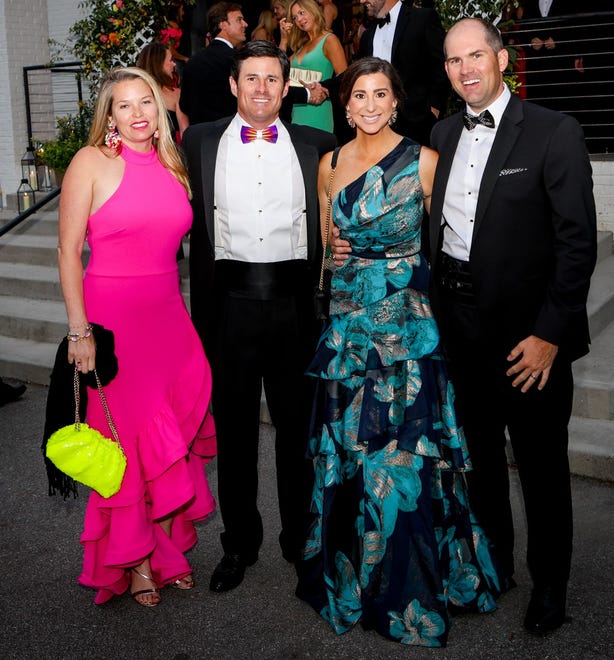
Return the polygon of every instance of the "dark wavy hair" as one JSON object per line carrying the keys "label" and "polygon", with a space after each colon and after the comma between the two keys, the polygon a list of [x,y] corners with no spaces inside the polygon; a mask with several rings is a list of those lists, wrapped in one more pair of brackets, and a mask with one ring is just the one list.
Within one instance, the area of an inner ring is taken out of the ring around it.
{"label": "dark wavy hair", "polygon": [[230,72],[233,79],[238,82],[240,69],[243,61],[251,57],[271,57],[279,60],[281,67],[284,83],[288,81],[290,70],[290,63],[286,54],[278,47],[274,44],[270,42],[262,40],[248,41],[241,49],[235,50]]}
{"label": "dark wavy hair", "polygon": [[161,87],[174,88],[175,86],[173,78],[166,73],[163,67],[168,49],[167,45],[157,41],[154,41],[144,47],[140,53],[137,61],[136,66],[148,72]]}
{"label": "dark wavy hair", "polygon": [[398,106],[402,107],[406,97],[401,80],[395,69],[388,61],[375,57],[363,57],[351,64],[344,72],[339,92],[339,97],[343,108],[346,107],[350,99],[351,93],[358,78],[362,76],[377,73],[381,73],[387,77],[390,82],[393,95],[397,101]]}

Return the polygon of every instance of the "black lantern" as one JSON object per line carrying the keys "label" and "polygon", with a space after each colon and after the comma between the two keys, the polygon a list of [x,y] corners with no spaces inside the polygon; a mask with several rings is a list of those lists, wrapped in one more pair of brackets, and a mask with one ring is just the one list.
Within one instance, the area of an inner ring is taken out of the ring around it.
{"label": "black lantern", "polygon": [[21,160],[22,179],[26,179],[33,191],[38,190],[38,180],[36,166],[36,161],[33,147],[29,146]]}

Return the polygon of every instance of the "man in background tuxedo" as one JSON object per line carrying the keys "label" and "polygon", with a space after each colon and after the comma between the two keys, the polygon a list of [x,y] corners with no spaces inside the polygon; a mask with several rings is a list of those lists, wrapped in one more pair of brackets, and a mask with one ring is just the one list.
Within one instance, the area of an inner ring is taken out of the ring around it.
{"label": "man in background tuxedo", "polygon": [[519,99],[502,82],[509,58],[497,29],[481,19],[464,19],[451,28],[445,40],[446,69],[454,90],[466,101],[467,114],[459,113],[435,124],[431,143],[439,154],[431,205],[432,301],[456,392],[457,409],[466,434],[473,469],[468,475],[470,502],[478,520],[493,543],[500,570],[502,591],[514,586],[513,531],[506,450],[506,429],[510,439],[522,487],[528,532],[527,560],[534,587],[523,625],[532,633],[544,633],[560,627],[566,619],[566,596],[572,552],[572,508],[567,445],[573,393],[572,361],[588,352],[589,337],[586,302],[596,257],[596,223],[590,165],[580,125],[570,117]]}
{"label": "man in background tuxedo", "polygon": [[449,84],[444,70],[443,43],[445,33],[435,9],[411,7],[411,2],[406,3],[399,0],[359,0],[365,6],[368,16],[375,19],[361,37],[359,55],[380,57],[390,62],[400,75],[406,96],[395,126],[396,131],[413,139],[421,144],[429,145],[430,132],[436,120],[445,108],[449,92]]}
{"label": "man in background tuxedo", "polygon": [[288,90],[290,65],[287,56],[272,43],[253,40],[234,53],[230,84],[239,109],[232,117],[188,127],[183,142],[192,183],[194,219],[190,243],[191,313],[213,370],[213,408],[218,440],[218,498],[225,530],[221,536],[224,556],[212,575],[210,589],[218,593],[232,589],[242,582],[246,568],[256,562],[263,535],[262,521],[257,505],[259,424],[262,386],[276,434],[277,485],[282,529],[279,539],[283,557],[298,564],[306,536],[306,521],[314,473],[306,454],[313,389],[304,373],[315,351],[319,330],[313,310],[313,291],[317,282],[322,255],[317,190],[319,157],[336,146],[333,135],[310,127],[287,124],[279,119],[279,108]]}
{"label": "man in background tuxedo", "polygon": [[187,63],[184,70],[181,87],[180,106],[182,110],[188,117],[191,124],[214,120],[233,115],[236,111],[236,98],[232,95],[228,82],[234,49],[245,41],[247,24],[242,14],[241,5],[228,2],[218,2],[210,8],[207,15],[208,30],[212,40],[209,46],[193,55]]}
{"label": "man in background tuxedo", "polygon": [[570,110],[569,100],[561,102],[557,100],[562,96],[567,96],[568,92],[566,86],[575,81],[573,73],[577,60],[573,54],[576,49],[573,43],[576,36],[571,23],[559,18],[581,10],[573,6],[580,4],[575,0],[525,0],[522,9],[522,20],[529,19],[534,21],[527,26],[526,32],[520,32],[519,37],[525,45],[527,77],[527,98],[536,100],[541,104],[556,110]]}

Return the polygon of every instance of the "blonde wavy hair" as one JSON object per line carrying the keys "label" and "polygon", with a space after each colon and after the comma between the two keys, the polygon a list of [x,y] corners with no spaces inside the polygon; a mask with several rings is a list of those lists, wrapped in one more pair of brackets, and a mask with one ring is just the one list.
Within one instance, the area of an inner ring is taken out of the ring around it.
{"label": "blonde wavy hair", "polygon": [[[189,197],[191,197],[191,189],[188,174],[184,163],[172,136],[169,118],[159,86],[150,74],[137,67],[112,68],[102,79],[91,126],[88,145],[98,147],[103,147],[105,134],[108,130],[108,118],[112,115],[111,111],[113,100],[113,90],[117,84],[126,81],[141,80],[151,89],[158,112],[158,126],[159,138],[153,138],[153,145],[163,166],[183,185]],[[122,153],[120,148],[116,155]]]}
{"label": "blonde wavy hair", "polygon": [[283,8],[286,13],[285,16],[287,20],[290,20],[290,5],[293,0],[271,0],[270,9],[273,10],[275,5],[279,5]]}
{"label": "blonde wavy hair", "polygon": [[252,32],[251,37],[253,41],[254,35],[259,29],[264,29],[270,39],[272,36],[275,28],[276,18],[271,10],[266,9],[260,12],[258,23]]}
{"label": "blonde wavy hair", "polygon": [[[326,28],[324,16],[319,4],[316,0],[295,0],[289,4],[287,17],[290,21],[292,9],[296,4],[313,16],[318,29],[318,36],[319,36],[329,31]],[[305,32],[293,24],[292,28],[289,34],[288,41],[289,47],[294,54],[298,53],[303,46],[309,41],[309,35]]]}

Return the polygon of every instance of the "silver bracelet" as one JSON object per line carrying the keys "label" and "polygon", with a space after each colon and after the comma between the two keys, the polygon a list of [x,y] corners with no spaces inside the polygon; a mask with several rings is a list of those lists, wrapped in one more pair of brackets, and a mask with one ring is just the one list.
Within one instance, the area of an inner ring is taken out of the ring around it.
{"label": "silver bracelet", "polygon": [[92,334],[93,329],[91,324],[88,323],[84,329],[83,334],[76,332],[68,332],[66,336],[67,340],[73,342],[77,342],[90,337]]}

